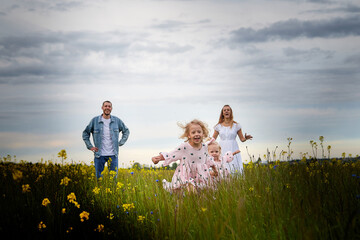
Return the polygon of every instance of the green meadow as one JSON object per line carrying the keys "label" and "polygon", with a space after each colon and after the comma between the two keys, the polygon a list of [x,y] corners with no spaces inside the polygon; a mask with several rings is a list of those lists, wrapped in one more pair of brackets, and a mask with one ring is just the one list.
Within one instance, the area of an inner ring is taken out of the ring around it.
{"label": "green meadow", "polygon": [[282,154],[277,158],[274,153],[273,159],[264,164],[257,162],[251,162],[245,166],[243,175],[235,174],[229,180],[220,182],[216,187],[193,192],[169,193],[162,188],[162,178],[170,181],[174,171],[160,167],[147,169],[132,168],[119,170],[117,178],[113,172],[104,171],[104,177],[99,181],[95,180],[95,167],[82,164],[68,164],[65,159],[61,165],[50,161],[41,163],[17,162],[9,156],[1,158],[0,167],[0,213],[0,234],[18,239],[87,239],[91,238],[104,239],[360,239],[360,162],[358,157],[344,157],[340,159],[318,159],[304,156],[302,160],[280,161]]}

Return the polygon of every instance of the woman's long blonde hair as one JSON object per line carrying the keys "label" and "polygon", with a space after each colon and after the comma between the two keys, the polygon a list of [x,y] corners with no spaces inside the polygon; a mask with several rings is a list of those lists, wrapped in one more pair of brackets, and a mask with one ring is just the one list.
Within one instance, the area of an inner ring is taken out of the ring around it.
{"label": "woman's long blonde hair", "polygon": [[229,106],[231,105],[224,105],[222,109],[221,110],[221,111],[218,123],[216,124],[220,124],[223,123],[225,119],[223,114],[223,110],[225,107],[229,107],[231,112],[230,115],[231,123],[230,128],[232,128],[233,124],[236,123],[237,123],[237,122],[233,120],[233,112],[231,107]]}
{"label": "woman's long blonde hair", "polygon": [[209,137],[209,131],[206,123],[203,122],[197,119],[195,119],[190,122],[184,125],[180,123],[178,123],[178,126],[182,128],[184,131],[184,132],[180,137],[181,139],[185,139],[185,137],[187,142],[188,140],[188,138],[191,124],[195,124],[199,125],[202,129],[203,133],[203,140]]}

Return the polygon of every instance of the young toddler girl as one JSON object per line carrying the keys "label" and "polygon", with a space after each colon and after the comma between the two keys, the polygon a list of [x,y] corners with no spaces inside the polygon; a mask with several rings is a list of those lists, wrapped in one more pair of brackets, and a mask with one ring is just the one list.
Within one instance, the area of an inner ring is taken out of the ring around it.
{"label": "young toddler girl", "polygon": [[180,138],[184,138],[187,140],[168,153],[166,152],[161,152],[159,156],[152,157],[153,164],[156,164],[160,161],[164,161],[163,165],[167,166],[173,162],[180,160],[178,167],[176,169],[171,182],[167,182],[164,178],[163,185],[166,190],[177,190],[185,188],[189,190],[194,190],[194,188],[202,188],[208,186],[211,180],[209,169],[211,166],[215,171],[215,176],[217,172],[213,158],[208,153],[207,145],[203,143],[203,140],[208,137],[209,133],[205,123],[199,120],[195,119],[184,126],[178,125],[185,131]]}
{"label": "young toddler girl", "polygon": [[217,180],[219,180],[228,176],[229,174],[229,169],[227,169],[227,163],[229,163],[234,160],[234,155],[235,155],[241,151],[238,150],[233,153],[229,151],[225,153],[225,155],[221,157],[221,147],[218,142],[217,143],[213,137],[211,140],[207,142],[209,155],[213,157],[218,174],[217,173],[215,177],[215,173],[211,172],[211,175]]}

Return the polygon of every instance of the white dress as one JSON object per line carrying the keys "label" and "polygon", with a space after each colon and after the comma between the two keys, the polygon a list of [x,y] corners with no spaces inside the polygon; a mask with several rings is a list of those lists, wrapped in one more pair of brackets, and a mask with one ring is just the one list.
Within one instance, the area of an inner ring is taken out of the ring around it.
{"label": "white dress", "polygon": [[[223,126],[221,124],[217,124],[214,128],[219,134],[220,139],[219,143],[221,147],[221,152],[225,153],[226,152],[230,151],[232,153],[239,149],[239,147],[236,140],[237,136],[238,136],[237,133],[241,128],[240,124],[234,122],[232,128]],[[230,171],[230,173],[235,173],[237,172],[242,173],[243,169],[243,165],[241,155],[241,153],[237,153],[239,154],[234,155],[234,159],[232,162],[228,163],[228,168]]]}

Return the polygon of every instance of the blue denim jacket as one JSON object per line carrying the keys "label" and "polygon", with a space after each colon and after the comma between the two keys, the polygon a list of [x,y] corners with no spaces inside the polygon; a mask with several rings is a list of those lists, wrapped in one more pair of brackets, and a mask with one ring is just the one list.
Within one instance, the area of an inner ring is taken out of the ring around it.
{"label": "blue denim jacket", "polygon": [[[92,133],[93,137],[93,141],[95,145],[99,150],[94,153],[96,158],[99,158],[101,155],[101,149],[103,129],[103,123],[101,116],[94,117],[89,124],[82,133],[82,137],[85,143],[87,148],[90,149],[94,146],[92,144],[90,141],[90,134]],[[116,157],[118,156],[119,145],[120,147],[127,141],[130,132],[123,122],[118,118],[114,116],[110,115],[111,119],[109,129],[110,127],[110,133],[115,153]],[[119,142],[119,133],[122,132],[122,137]]]}

